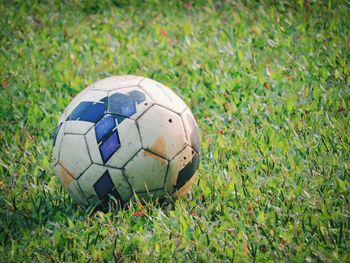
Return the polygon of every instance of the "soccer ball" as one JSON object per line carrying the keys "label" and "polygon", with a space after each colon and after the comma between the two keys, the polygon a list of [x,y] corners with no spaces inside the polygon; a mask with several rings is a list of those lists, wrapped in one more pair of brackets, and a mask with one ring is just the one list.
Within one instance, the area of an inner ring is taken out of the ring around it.
{"label": "soccer ball", "polygon": [[174,199],[181,197],[188,191],[194,179],[200,160],[200,137],[196,122],[191,112],[182,100],[167,87],[151,79],[135,76],[115,76],[100,80],[85,89],[77,95],[66,109],[60,119],[54,138],[53,156],[55,173],[71,197],[81,205],[108,205],[111,198],[117,200],[121,205],[125,205],[129,200],[137,199],[142,201]]}

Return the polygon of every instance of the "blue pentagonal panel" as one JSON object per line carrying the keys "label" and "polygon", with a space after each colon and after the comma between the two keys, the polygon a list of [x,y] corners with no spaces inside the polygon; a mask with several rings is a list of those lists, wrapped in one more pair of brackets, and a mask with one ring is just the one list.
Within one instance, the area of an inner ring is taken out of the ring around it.
{"label": "blue pentagonal panel", "polygon": [[93,186],[95,191],[97,195],[100,200],[104,199],[107,195],[107,194],[111,192],[114,187],[114,185],[112,181],[109,173],[107,169],[106,171]]}
{"label": "blue pentagonal panel", "polygon": [[112,131],[115,127],[116,126],[115,119],[112,115],[106,115],[96,124],[95,129],[96,137],[97,141],[99,141],[105,136]]}
{"label": "blue pentagonal panel", "polygon": [[145,100],[146,98],[145,94],[139,91],[135,90],[134,90],[130,92],[128,92],[128,93],[135,103],[139,104]]}
{"label": "blue pentagonal panel", "polygon": [[92,122],[96,123],[103,115],[105,111],[105,104],[102,102],[81,102],[73,111],[68,117],[67,120],[78,120]]}
{"label": "blue pentagonal panel", "polygon": [[114,184],[108,171],[107,169],[106,171],[93,186],[96,193],[98,197],[101,201],[101,205],[103,205],[99,207],[103,209],[106,209],[110,201],[110,195],[114,197],[123,207],[124,203],[121,197]]}
{"label": "blue pentagonal panel", "polygon": [[104,163],[106,163],[111,156],[120,148],[120,143],[119,136],[117,130],[111,134],[105,141],[103,141],[99,147],[102,158]]}

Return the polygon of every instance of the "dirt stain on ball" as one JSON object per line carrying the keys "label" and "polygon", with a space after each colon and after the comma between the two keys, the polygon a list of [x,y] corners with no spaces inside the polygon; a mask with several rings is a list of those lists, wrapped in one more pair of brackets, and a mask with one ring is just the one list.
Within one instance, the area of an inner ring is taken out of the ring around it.
{"label": "dirt stain on ball", "polygon": [[[162,156],[166,156],[167,150],[167,145],[165,140],[164,137],[159,137],[153,144],[149,149],[149,150],[153,152],[145,151],[144,152],[144,156],[147,157],[151,157],[160,162],[161,166],[162,165],[166,164],[166,160],[157,155],[155,155],[158,154]],[[155,154],[153,153],[157,153]]]}
{"label": "dirt stain on ball", "polygon": [[163,136],[162,136],[158,138],[149,149],[153,152],[160,155],[161,156],[167,156],[167,144]]}
{"label": "dirt stain on ball", "polygon": [[64,186],[67,187],[69,186],[72,181],[73,179],[74,181],[74,174],[69,172],[65,166],[62,160],[59,162],[60,166],[60,174],[62,178]]}

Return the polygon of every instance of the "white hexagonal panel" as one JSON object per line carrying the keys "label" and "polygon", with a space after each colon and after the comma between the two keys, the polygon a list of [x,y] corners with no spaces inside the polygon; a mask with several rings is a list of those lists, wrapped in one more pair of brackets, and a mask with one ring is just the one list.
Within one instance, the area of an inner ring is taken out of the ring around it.
{"label": "white hexagonal panel", "polygon": [[186,148],[173,158],[169,163],[169,168],[165,182],[164,187],[169,194],[172,194],[177,191],[181,190],[186,192],[192,181],[197,171],[199,163],[199,157],[197,153],[190,147],[186,145]]}
{"label": "white hexagonal panel", "polygon": [[173,111],[178,113],[182,113],[187,107],[186,105],[180,97],[175,94],[172,90],[160,83],[156,81],[146,78],[141,81],[139,85],[146,91],[154,102],[155,103],[160,105]]}
{"label": "white hexagonal panel", "polygon": [[171,159],[178,153],[186,146],[186,137],[182,121],[180,116],[173,112],[157,105],[154,105],[144,114],[137,120],[139,128],[142,143],[143,147],[169,160]]}
{"label": "white hexagonal panel", "polygon": [[88,132],[85,136],[85,138],[88,148],[91,159],[93,163],[98,164],[103,164],[103,163],[100,151],[99,150],[98,143],[96,137],[95,129],[93,128],[88,131]]}
{"label": "white hexagonal panel", "polygon": [[137,153],[125,167],[125,174],[128,181],[135,192],[144,192],[151,191],[157,189],[162,188],[166,174],[167,170],[168,161],[146,150],[142,150]]}
{"label": "white hexagonal panel", "polygon": [[83,194],[81,189],[77,180],[73,180],[70,185],[66,188],[70,196],[78,203],[84,205],[88,205],[88,201],[87,200]]}
{"label": "white hexagonal panel", "polygon": [[189,109],[188,109],[181,115],[183,120],[186,136],[188,144],[200,154],[200,148],[201,150],[200,143],[201,145],[199,130],[197,124],[193,115]]}
{"label": "white hexagonal panel", "polygon": [[93,164],[89,168],[78,180],[80,186],[90,204],[97,204],[109,195],[113,195],[117,199],[126,202],[131,197],[132,193],[130,187],[121,170],[112,168],[108,168],[104,166],[100,165]]}
{"label": "white hexagonal panel", "polygon": [[86,143],[83,135],[66,134],[63,138],[60,151],[60,159],[59,163],[67,172],[75,178],[77,178],[91,165],[91,161],[89,155]]}
{"label": "white hexagonal panel", "polygon": [[121,175],[121,170],[109,167],[108,169],[112,180],[114,185],[115,186],[124,202],[127,202],[131,197],[133,193],[127,180],[124,174],[123,175],[123,171]]}
{"label": "white hexagonal panel", "polygon": [[149,96],[139,87],[135,86],[136,87],[124,88],[109,92],[108,108],[107,113],[115,114],[136,120],[142,113],[152,106],[153,102]]}
{"label": "white hexagonal panel", "polygon": [[117,89],[122,88],[133,86],[137,86],[143,78],[143,77],[128,75],[123,75],[119,76],[114,76],[99,80],[92,85],[92,90],[104,90],[109,91]]}
{"label": "white hexagonal panel", "polygon": [[54,171],[59,180],[72,198],[77,202],[83,205],[87,205],[88,204],[81,190],[77,181],[59,164],[57,164],[54,169]]}
{"label": "white hexagonal panel", "polygon": [[140,138],[135,121],[128,119],[124,119],[121,123],[117,125],[117,128],[120,140],[120,147],[111,157],[106,164],[115,167],[123,167],[142,147]]}
{"label": "white hexagonal panel", "polygon": [[79,121],[73,120],[75,121],[66,121],[64,127],[64,132],[70,134],[78,134],[83,135],[87,133],[89,129],[91,129],[94,125],[94,123],[85,121]]}
{"label": "white hexagonal panel", "polygon": [[53,155],[53,161],[56,166],[57,162],[58,164],[59,158],[60,149],[64,134],[64,128],[65,124],[64,122],[57,125],[56,130],[54,140],[53,152],[52,157]]}

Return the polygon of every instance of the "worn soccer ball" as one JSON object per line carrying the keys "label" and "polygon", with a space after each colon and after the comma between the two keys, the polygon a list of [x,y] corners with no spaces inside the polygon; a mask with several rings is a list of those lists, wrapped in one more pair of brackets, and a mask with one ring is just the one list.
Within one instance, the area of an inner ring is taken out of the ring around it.
{"label": "worn soccer ball", "polygon": [[100,80],[89,86],[74,98],[61,117],[55,134],[53,151],[54,171],[69,194],[77,203],[84,205],[108,205],[111,199],[117,200],[122,206],[130,200],[138,199],[142,201],[172,199],[181,197],[188,191],[195,177],[200,160],[200,137],[196,122],[190,110],[185,104],[175,93],[165,86],[151,79],[135,76],[115,76]]}

